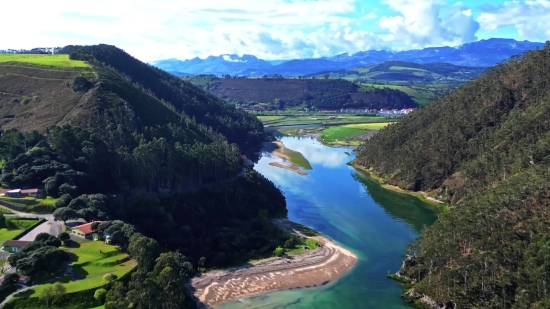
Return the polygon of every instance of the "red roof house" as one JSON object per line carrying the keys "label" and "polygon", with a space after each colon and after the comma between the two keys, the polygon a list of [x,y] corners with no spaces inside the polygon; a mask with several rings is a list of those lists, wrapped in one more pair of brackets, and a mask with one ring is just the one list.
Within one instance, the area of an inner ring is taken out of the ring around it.
{"label": "red roof house", "polygon": [[80,237],[87,238],[85,239],[90,239],[92,238],[92,234],[96,233],[98,231],[92,229],[91,225],[95,222],[103,222],[101,221],[92,221],[92,222],[73,227],[71,230],[71,233]]}

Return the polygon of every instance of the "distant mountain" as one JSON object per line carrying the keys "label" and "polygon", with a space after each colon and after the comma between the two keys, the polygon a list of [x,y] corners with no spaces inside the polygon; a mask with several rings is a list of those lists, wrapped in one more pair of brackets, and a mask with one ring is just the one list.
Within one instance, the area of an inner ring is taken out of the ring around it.
{"label": "distant mountain", "polygon": [[334,56],[314,59],[298,59],[281,62],[276,60],[272,62],[259,59],[250,55],[237,56],[233,55],[210,56],[205,59],[196,58],[182,61],[175,59],[161,60],[153,62],[151,64],[166,71],[184,72],[188,74],[208,74],[223,75],[227,74],[241,76],[257,76],[278,74],[285,76],[296,76],[310,74],[325,71],[333,71],[346,69],[388,61],[403,61],[419,63],[448,63],[461,66],[484,67],[492,66],[514,55],[519,55],[526,51],[544,47],[544,43],[524,41],[518,41],[511,39],[488,39],[453,47],[436,47],[398,52],[384,51],[364,51],[351,55],[345,53]]}
{"label": "distant mountain", "polygon": [[205,59],[201,59],[197,57],[189,60],[169,59],[156,61],[149,63],[168,72],[177,72],[180,74],[194,75],[203,74],[211,74],[222,75],[226,74],[239,75],[243,75],[245,71],[249,71],[253,72],[271,69],[272,65],[268,62],[257,58],[251,55],[246,55],[240,56],[232,54],[230,55],[210,56]]}

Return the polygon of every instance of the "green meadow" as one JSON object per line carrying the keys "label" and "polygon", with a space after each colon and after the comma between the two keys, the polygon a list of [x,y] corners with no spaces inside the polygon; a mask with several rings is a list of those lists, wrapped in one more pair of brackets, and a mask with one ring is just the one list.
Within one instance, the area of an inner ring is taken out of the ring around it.
{"label": "green meadow", "polygon": [[55,67],[80,68],[86,68],[90,67],[85,61],[69,60],[69,55],[65,54],[4,54],[0,54],[0,63],[12,62],[25,63]]}

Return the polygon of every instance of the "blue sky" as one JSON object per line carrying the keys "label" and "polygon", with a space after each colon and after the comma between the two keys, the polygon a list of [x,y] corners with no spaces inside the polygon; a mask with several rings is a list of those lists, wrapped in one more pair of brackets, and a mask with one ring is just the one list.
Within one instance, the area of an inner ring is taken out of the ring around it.
{"label": "blue sky", "polygon": [[458,1],[436,0],[246,0],[89,0],[85,1],[63,0],[50,1],[36,0],[17,0],[4,5],[0,13],[0,49],[62,46],[70,44],[85,45],[103,43],[115,45],[144,61],[172,58],[185,59],[224,54],[251,54],[267,60],[331,56],[340,53],[354,53],[368,49],[403,50],[437,46],[454,46],[492,37],[511,38],[519,40],[544,41],[550,39],[550,0],[507,1],[503,0],[468,0]]}

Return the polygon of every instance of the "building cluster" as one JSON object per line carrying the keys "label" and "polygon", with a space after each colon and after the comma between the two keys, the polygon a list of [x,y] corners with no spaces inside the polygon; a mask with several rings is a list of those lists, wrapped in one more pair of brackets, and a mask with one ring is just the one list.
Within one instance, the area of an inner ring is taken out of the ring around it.
{"label": "building cluster", "polygon": [[28,196],[38,198],[42,197],[42,191],[39,189],[34,188],[30,189],[20,189],[0,190],[0,194],[2,194],[7,197],[26,197]]}

